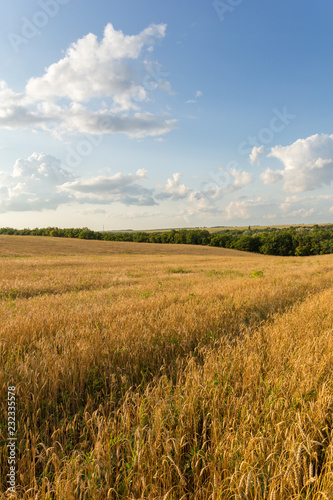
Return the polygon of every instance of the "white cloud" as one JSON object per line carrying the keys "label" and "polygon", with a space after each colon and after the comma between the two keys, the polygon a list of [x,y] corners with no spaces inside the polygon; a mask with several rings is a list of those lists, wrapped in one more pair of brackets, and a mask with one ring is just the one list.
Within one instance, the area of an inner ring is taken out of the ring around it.
{"label": "white cloud", "polygon": [[[18,159],[15,163],[11,174],[0,172],[0,214],[12,211],[38,211],[55,209],[62,204],[72,203],[106,205],[117,202],[127,205],[146,206],[156,205],[153,195],[155,190],[145,188],[141,184],[147,177],[147,170],[139,169],[134,175],[118,173],[107,176],[101,176],[84,179],[79,178],[62,167],[60,161],[52,156],[41,153],[34,153],[27,159]],[[84,212],[88,214],[104,213],[103,209],[97,208]]]}
{"label": "white cloud", "polygon": [[204,217],[222,215],[225,213],[219,205],[219,201],[225,196],[241,188],[253,181],[253,175],[245,171],[240,171],[235,168],[227,170],[220,168],[221,174],[211,174],[209,178],[203,184],[203,189],[197,190],[191,190],[188,196],[184,198],[183,204],[177,216],[183,219],[190,226],[192,217]]}
{"label": "white cloud", "polygon": [[228,170],[220,169],[221,174],[210,174],[210,178],[205,180],[203,184],[203,189],[197,190],[189,190],[191,191],[188,196],[184,198],[184,205],[180,213],[181,217],[192,217],[195,215],[205,216],[223,214],[223,212],[218,205],[218,203],[223,197],[240,189],[251,182],[253,179],[253,174],[245,171],[239,171],[236,167]]}
{"label": "white cloud", "polygon": [[109,169],[104,169],[102,174],[88,178],[83,178],[73,174],[62,167],[60,161],[52,156],[38,153],[34,153],[27,159],[20,159],[16,161],[11,174],[0,172],[0,212],[17,211],[41,211],[45,209],[55,209],[59,206],[65,204],[96,205],[85,209],[85,215],[103,214],[105,207],[99,206],[120,203],[127,206],[156,206],[161,201],[172,203],[178,203],[182,201],[178,214],[191,215],[214,215],[223,213],[218,205],[223,196],[239,189],[250,182],[252,178],[252,174],[234,169],[230,169],[228,178],[230,184],[222,187],[215,183],[208,188],[206,183],[204,189],[196,190],[182,183],[182,173],[174,173],[167,181],[165,185],[160,185],[153,188],[146,188],[144,184],[148,176],[147,170],[143,168],[138,169],[135,174],[111,173]]}
{"label": "white cloud", "polygon": [[41,77],[30,78],[23,93],[16,93],[7,87],[6,82],[0,82],[0,128],[17,129],[32,127],[50,131],[56,134],[71,133],[111,134],[116,133],[124,133],[132,137],[158,136],[167,133],[175,127],[175,120],[167,119],[163,116],[150,113],[142,109],[142,105],[150,100],[151,92],[158,88],[170,91],[170,83],[158,73],[153,73],[151,69],[151,61],[145,57],[149,54],[148,48],[158,40],[164,38],[167,26],[163,24],[149,26],[138,34],[130,36],[114,29],[110,23],[105,29],[103,38],[100,42],[95,34],[90,33],[71,45],[64,58],[46,68],[44,73]]}
{"label": "white cloud", "polygon": [[250,184],[253,180],[253,174],[249,172],[244,171],[240,171],[234,168],[234,169],[229,170],[234,179],[234,181],[232,185],[234,189],[232,190],[239,189],[244,186]]}
{"label": "white cloud", "polygon": [[181,173],[174,173],[171,178],[167,179],[167,184],[164,186],[158,186],[164,190],[155,197],[160,200],[169,199],[178,200],[187,197],[191,193],[192,189],[180,183],[182,175]]}
{"label": "white cloud", "polygon": [[192,191],[188,197],[188,202],[198,207],[212,207],[215,202],[222,197],[222,189],[218,186],[207,189],[198,191]]}
{"label": "white cloud", "polygon": [[185,225],[189,226],[193,225],[195,219],[197,224],[201,220],[203,224],[207,223],[207,217],[222,215],[223,213],[220,207],[216,205],[216,201],[212,198],[206,196],[207,193],[203,192],[192,192],[187,199],[184,199],[177,212],[172,216],[181,221],[180,225]]}
{"label": "white cloud", "polygon": [[236,219],[249,219],[253,214],[253,209],[257,209],[259,208],[262,213],[262,207],[269,207],[269,202],[265,199],[261,197],[256,198],[252,199],[247,198],[239,201],[237,200],[230,202],[226,208],[227,220]]}
{"label": "white cloud", "polygon": [[143,179],[147,178],[148,172],[146,169],[142,168],[140,169],[138,169],[136,173],[136,177],[139,179]]}
{"label": "white cloud", "polygon": [[60,193],[56,190],[58,186],[74,178],[72,174],[61,167],[60,161],[52,156],[38,153],[34,153],[27,159],[18,159],[15,163],[12,174],[0,172],[0,212],[3,213],[10,211],[30,211],[28,210],[40,211],[44,209],[56,209],[60,203],[65,203],[69,201],[68,196],[64,193]]}
{"label": "white cloud", "polygon": [[48,67],[42,77],[29,79],[26,88],[26,95],[31,96],[33,100],[46,100],[63,97],[75,102],[83,102],[98,97],[112,97],[116,103],[127,109],[133,105],[133,100],[147,100],[147,94],[144,87],[135,83],[134,73],[136,69],[130,64],[138,59],[144,47],[150,45],[165,36],[166,24],[152,25],[145,29],[137,35],[130,36],[124,35],[122,31],[116,31],[110,22],[105,28],[103,39],[99,42],[96,35],[90,33],[71,45],[64,58]]}
{"label": "white cloud", "polygon": [[79,203],[102,204],[117,202],[127,205],[148,206],[156,205],[153,195],[153,190],[145,188],[140,185],[141,180],[146,179],[147,171],[143,169],[139,169],[135,175],[131,174],[124,175],[120,172],[108,177],[104,176],[99,176],[87,179],[80,179],[70,182],[64,183],[59,189],[63,192],[70,194],[73,199]]}
{"label": "white cloud", "polygon": [[283,179],[284,183],[284,189],[292,193],[298,193],[313,190],[331,184],[333,180],[333,135],[321,134],[316,134],[305,139],[299,139],[289,146],[284,147],[280,146],[273,147],[267,157],[274,157],[281,161],[284,167],[283,169],[275,171],[268,169],[260,176],[265,184],[274,184]]}
{"label": "white cloud", "polygon": [[[202,185],[207,189],[205,189],[201,191],[214,198],[221,197],[226,194],[236,191],[249,184],[253,181],[253,174],[245,171],[241,171],[236,168],[230,168],[228,169],[220,168],[218,173],[210,172],[209,176]],[[208,190],[207,187],[207,186],[211,186]]]}
{"label": "white cloud", "polygon": [[243,202],[232,201],[226,208],[227,218],[229,220],[236,218],[247,219],[251,216],[248,212],[248,204],[243,201]]}
{"label": "white cloud", "polygon": [[264,154],[264,147],[263,145],[259,147],[254,146],[249,156],[251,165],[255,165],[255,164],[259,165],[260,163],[260,156]]}
{"label": "white cloud", "polygon": [[300,217],[304,218],[309,216],[313,214],[314,212],[314,208],[307,210],[303,208],[297,210],[295,210],[288,214],[286,217]]}
{"label": "white cloud", "polygon": [[322,194],[320,195],[308,195],[293,195],[286,197],[286,199],[280,203],[279,207],[281,210],[282,217],[289,218],[311,217],[312,221],[316,219],[322,218],[324,221],[330,212],[330,206],[332,202],[333,195]]}
{"label": "white cloud", "polygon": [[304,197],[303,197],[296,195],[295,195],[287,197],[280,205],[280,208],[283,210],[288,210],[291,206],[293,204],[298,204],[304,201]]}
{"label": "white cloud", "polygon": [[194,95],[194,98],[186,101],[187,104],[190,104],[197,103],[198,100],[201,96],[202,98],[203,92],[199,90],[200,91],[196,91]]}
{"label": "white cloud", "polygon": [[282,171],[278,170],[279,171],[275,171],[269,168],[268,167],[265,171],[260,174],[260,178],[263,182],[265,185],[269,185],[274,184],[282,180],[283,180],[283,175]]}

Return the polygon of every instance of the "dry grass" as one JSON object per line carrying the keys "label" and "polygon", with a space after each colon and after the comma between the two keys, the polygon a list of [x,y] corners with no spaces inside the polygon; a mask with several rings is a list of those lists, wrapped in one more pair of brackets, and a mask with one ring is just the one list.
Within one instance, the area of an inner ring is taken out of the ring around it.
{"label": "dry grass", "polygon": [[[13,257],[20,258],[34,256],[77,256],[81,255],[94,256],[127,254],[152,255],[182,255],[205,256],[209,255],[228,256],[234,257],[235,255],[244,256],[244,252],[228,249],[212,247],[205,247],[181,244],[177,245],[141,243],[134,246],[132,242],[109,242],[105,241],[72,239],[52,237],[28,236],[18,236],[0,235],[0,257]],[[254,254],[249,253],[249,258]]]}
{"label": "dry grass", "polygon": [[[17,499],[80,499],[259,499],[309,499],[333,498],[333,449],[332,445],[333,407],[333,328],[332,301],[333,256],[287,258],[264,256],[211,248],[100,242],[9,236],[0,238],[1,267],[0,336],[0,407],[1,411],[0,490],[6,490],[7,458],[6,397],[8,384],[17,386]],[[11,497],[7,494],[0,494],[0,500]]]}

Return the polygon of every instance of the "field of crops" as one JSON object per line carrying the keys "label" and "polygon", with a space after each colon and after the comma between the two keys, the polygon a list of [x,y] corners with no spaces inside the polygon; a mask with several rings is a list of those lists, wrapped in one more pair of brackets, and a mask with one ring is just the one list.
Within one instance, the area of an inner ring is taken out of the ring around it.
{"label": "field of crops", "polygon": [[[256,499],[261,500],[314,499],[333,499],[333,256],[281,257],[259,255],[212,247],[76,240],[27,236],[0,236],[0,492],[0,499],[81,500],[125,499],[178,500]],[[8,456],[7,387],[16,387],[16,494],[7,493]]]}

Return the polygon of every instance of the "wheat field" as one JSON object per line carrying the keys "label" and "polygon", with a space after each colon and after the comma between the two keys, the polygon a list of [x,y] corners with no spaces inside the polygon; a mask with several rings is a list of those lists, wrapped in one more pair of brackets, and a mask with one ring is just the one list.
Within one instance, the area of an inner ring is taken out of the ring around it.
{"label": "wheat field", "polygon": [[[129,499],[191,500],[244,499],[272,500],[301,499],[333,499],[333,256],[297,257],[272,257],[209,247],[73,240],[25,236],[0,236],[0,275],[0,413],[0,499],[82,500]],[[7,492],[8,457],[7,438],[7,389],[16,386],[16,493]]]}

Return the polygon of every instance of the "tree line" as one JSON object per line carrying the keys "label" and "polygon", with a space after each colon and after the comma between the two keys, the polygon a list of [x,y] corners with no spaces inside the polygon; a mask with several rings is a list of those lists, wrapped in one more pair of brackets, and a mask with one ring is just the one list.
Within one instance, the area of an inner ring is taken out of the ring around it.
{"label": "tree line", "polygon": [[0,228],[0,234],[15,235],[28,235],[84,239],[93,240],[138,242],[180,244],[203,245],[227,248],[270,255],[291,256],[302,256],[328,254],[333,253],[333,224],[322,226],[315,225],[311,227],[295,226],[284,229],[272,228],[261,229],[248,227],[248,229],[225,229],[211,233],[205,229],[184,229],[154,232],[132,231],[116,232],[108,231],[104,232],[94,231],[86,227],[82,228],[63,228],[54,227],[27,229]]}

